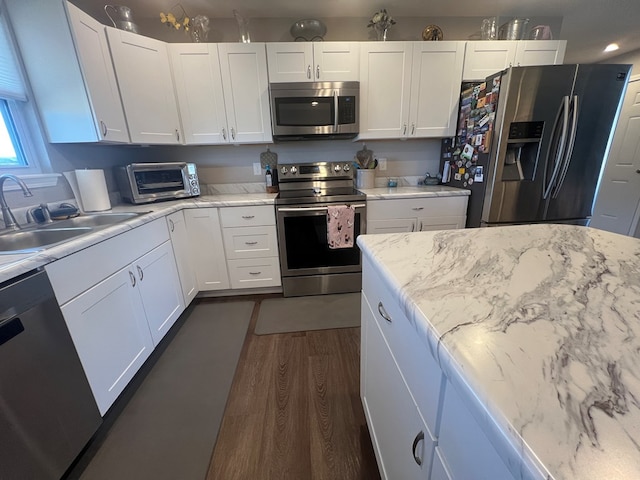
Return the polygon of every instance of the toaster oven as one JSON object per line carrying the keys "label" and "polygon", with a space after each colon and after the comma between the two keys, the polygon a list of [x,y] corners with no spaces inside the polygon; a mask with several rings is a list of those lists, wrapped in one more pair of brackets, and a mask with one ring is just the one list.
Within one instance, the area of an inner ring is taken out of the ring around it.
{"label": "toaster oven", "polygon": [[164,200],[179,199],[197,196],[201,193],[195,164],[182,162],[169,162],[167,163],[136,163],[116,168],[115,173],[116,180],[123,200],[135,204],[148,203]]}

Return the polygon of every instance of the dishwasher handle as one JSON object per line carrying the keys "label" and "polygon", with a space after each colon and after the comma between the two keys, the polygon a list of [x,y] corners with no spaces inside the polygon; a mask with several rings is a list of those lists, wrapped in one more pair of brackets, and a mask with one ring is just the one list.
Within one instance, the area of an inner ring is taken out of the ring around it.
{"label": "dishwasher handle", "polygon": [[20,319],[17,314],[14,314],[0,321],[0,345],[2,345],[15,337],[24,331],[24,327]]}

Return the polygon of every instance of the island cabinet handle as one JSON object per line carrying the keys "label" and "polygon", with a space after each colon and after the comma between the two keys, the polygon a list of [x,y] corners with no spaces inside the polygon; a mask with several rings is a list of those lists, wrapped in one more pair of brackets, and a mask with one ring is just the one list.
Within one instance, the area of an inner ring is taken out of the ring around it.
{"label": "island cabinet handle", "polygon": [[170,219],[168,219],[169,221],[170,227],[170,231],[173,232],[174,232],[175,228],[175,226],[174,222]]}
{"label": "island cabinet handle", "polygon": [[144,277],[144,273],[142,268],[138,265],[136,267],[137,269],[140,281],[142,281]]}
{"label": "island cabinet handle", "polygon": [[132,287],[135,287],[136,285],[136,278],[134,274],[130,271],[129,272],[130,278],[132,285]]}
{"label": "island cabinet handle", "polygon": [[412,447],[412,453],[415,461],[417,465],[421,466],[423,462],[422,458],[416,454],[416,450],[419,443],[424,440],[425,436],[423,431],[420,431],[416,436],[414,439]]}
{"label": "island cabinet handle", "polygon": [[259,275],[263,272],[260,271],[256,272],[250,271],[249,274],[252,275]]}
{"label": "island cabinet handle", "polygon": [[255,215],[243,215],[242,218],[248,220],[255,218]]}
{"label": "island cabinet handle", "polygon": [[102,130],[103,137],[106,137],[108,133],[108,130],[106,125],[104,121],[100,120],[100,123]]}
{"label": "island cabinet handle", "polygon": [[386,309],[384,307],[382,302],[379,302],[378,305],[378,311],[382,318],[386,320],[387,322],[392,323],[392,319],[386,311]]}
{"label": "island cabinet handle", "polygon": [[255,245],[259,242],[255,241],[251,241],[253,242],[245,242],[245,244],[249,246]]}
{"label": "island cabinet handle", "polygon": [[420,211],[424,209],[424,207],[412,207],[412,210],[416,211]]}

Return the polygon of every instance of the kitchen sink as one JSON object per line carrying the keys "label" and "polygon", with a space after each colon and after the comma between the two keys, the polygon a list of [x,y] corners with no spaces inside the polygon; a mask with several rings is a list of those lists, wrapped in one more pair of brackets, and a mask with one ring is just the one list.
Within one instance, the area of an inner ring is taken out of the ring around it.
{"label": "kitchen sink", "polygon": [[90,232],[92,229],[88,227],[83,227],[79,228],[53,228],[13,231],[0,235],[0,254],[14,254],[18,252],[27,252],[40,250]]}
{"label": "kitchen sink", "polygon": [[107,227],[118,223],[123,222],[144,214],[149,212],[140,213],[130,212],[128,213],[114,213],[92,214],[86,214],[76,217],[63,220],[54,221],[50,224],[39,226],[40,229],[75,228],[80,227],[101,228]]}

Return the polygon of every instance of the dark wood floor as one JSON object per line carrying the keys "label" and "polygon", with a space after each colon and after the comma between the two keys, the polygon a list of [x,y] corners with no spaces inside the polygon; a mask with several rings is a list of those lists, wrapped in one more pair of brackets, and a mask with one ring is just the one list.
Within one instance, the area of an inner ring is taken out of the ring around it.
{"label": "dark wood floor", "polygon": [[236,373],[206,480],[256,479],[260,480],[313,479],[367,480],[380,479],[359,396],[359,358],[360,328],[353,328],[258,336],[253,334],[259,305],[259,301],[254,311]]}

